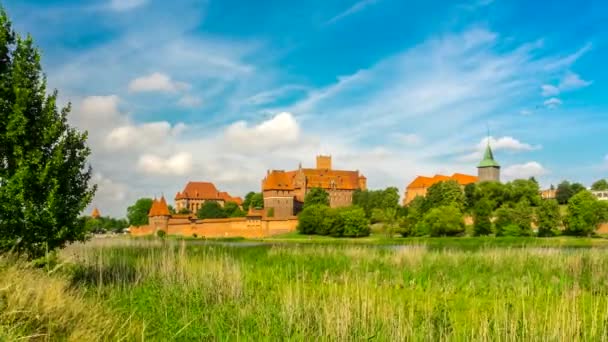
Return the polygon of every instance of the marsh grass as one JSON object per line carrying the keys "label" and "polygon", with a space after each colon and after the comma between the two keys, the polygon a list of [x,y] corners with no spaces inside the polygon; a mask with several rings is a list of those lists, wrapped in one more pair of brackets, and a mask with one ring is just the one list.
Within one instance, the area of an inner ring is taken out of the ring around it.
{"label": "marsh grass", "polygon": [[[608,341],[608,251],[603,249],[527,247],[508,248],[486,247],[475,249],[438,249],[424,245],[386,246],[307,244],[285,244],[262,246],[203,244],[172,240],[117,240],[105,239],[68,247],[60,257],[69,264],[51,276],[28,269],[20,277],[31,286],[58,288],[56,295],[43,299],[59,305],[64,314],[47,314],[45,322],[54,321],[50,326],[66,326],[74,332],[83,324],[87,330],[72,336],[89,336],[98,330],[98,340],[127,336],[131,339],[164,340],[366,340],[441,340],[530,341],[565,340]],[[38,331],[29,327],[16,328],[4,318],[0,322],[0,337],[9,326],[13,337]],[[18,293],[15,298],[32,298],[27,293]],[[26,301],[13,308],[32,306]],[[117,326],[117,322],[126,322],[131,322],[125,327]],[[24,317],[10,322],[27,321]],[[48,307],[40,312],[53,311]]]}
{"label": "marsh grass", "polygon": [[152,340],[227,339],[358,340],[481,340],[504,341],[529,340],[589,340],[600,341],[608,339],[608,251],[601,249],[585,249],[533,247],[517,248],[480,247],[475,250],[439,249],[425,245],[374,247],[359,245],[289,244],[247,247],[190,244],[186,241],[127,240],[123,241],[107,240],[72,246],[63,252],[63,258],[71,260],[75,266],[70,270],[72,286],[96,301],[145,326],[145,337]]}

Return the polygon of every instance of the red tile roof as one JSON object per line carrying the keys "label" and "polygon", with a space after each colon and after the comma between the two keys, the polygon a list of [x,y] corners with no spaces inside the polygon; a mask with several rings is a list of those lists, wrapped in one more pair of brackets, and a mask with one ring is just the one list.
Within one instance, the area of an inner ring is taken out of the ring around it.
{"label": "red tile roof", "polygon": [[95,207],[92,212],[91,215],[92,218],[97,218],[101,217],[101,216],[100,212],[97,207]]}
{"label": "red tile roof", "polygon": [[178,192],[175,197],[176,200],[181,199],[190,199],[213,200],[223,200],[226,202],[235,202],[240,205],[242,204],[242,198],[238,197],[232,197],[229,193],[225,192],[219,192],[213,183],[207,182],[188,182],[186,186],[182,192]]}
{"label": "red tile roof", "polygon": [[432,177],[419,176],[414,179],[407,187],[408,189],[419,188],[427,188],[433,185],[442,181],[453,180],[457,182],[461,185],[465,185],[477,182],[478,178],[475,176],[457,173],[456,173],[451,176],[440,175],[436,175]]}
{"label": "red tile roof", "polygon": [[158,216],[171,216],[165,199],[163,195],[160,200],[158,200],[154,199],[152,205],[152,206],[148,214],[149,217]]}

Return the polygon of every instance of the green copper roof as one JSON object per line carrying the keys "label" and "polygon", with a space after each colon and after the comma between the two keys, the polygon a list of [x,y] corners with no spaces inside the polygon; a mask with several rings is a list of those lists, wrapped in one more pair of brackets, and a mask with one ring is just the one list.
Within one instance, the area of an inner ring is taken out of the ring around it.
{"label": "green copper roof", "polygon": [[500,167],[500,166],[494,159],[492,151],[490,146],[488,143],[488,145],[485,152],[483,160],[479,163],[478,168],[493,167]]}

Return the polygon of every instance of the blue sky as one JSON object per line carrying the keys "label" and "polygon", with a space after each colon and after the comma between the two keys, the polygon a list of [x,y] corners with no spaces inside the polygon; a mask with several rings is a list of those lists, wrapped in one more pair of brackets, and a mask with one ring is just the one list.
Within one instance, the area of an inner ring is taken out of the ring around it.
{"label": "blue sky", "polygon": [[91,159],[99,189],[93,204],[105,214],[124,216],[126,207],[138,197],[165,195],[170,198],[190,180],[210,181],[237,196],[258,188],[267,169],[293,169],[301,162],[312,167],[316,153],[333,154],[335,168],[360,169],[372,188],[396,186],[401,190],[418,174],[466,172],[474,174],[489,127],[495,155],[503,167],[503,180],[534,176],[545,186],[567,179],[588,184],[608,174],[608,144],[604,141],[608,126],[607,68],[608,6],[604,1],[410,1],[382,0],[321,1],[107,0],[71,1],[4,0],[4,4],[19,32],[32,34],[43,53],[43,62],[50,86],[59,90],[62,102],[73,102],[72,124],[89,131],[93,155]]}

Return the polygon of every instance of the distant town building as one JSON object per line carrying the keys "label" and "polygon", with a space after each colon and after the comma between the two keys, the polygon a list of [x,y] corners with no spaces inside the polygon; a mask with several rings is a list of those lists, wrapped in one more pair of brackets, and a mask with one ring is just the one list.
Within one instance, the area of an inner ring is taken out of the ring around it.
{"label": "distant town building", "polygon": [[500,182],[500,165],[495,161],[490,145],[488,138],[488,143],[482,160],[478,166],[478,182],[482,182],[491,181]]}
{"label": "distant town building", "polygon": [[316,159],[316,168],[302,168],[301,163],[297,170],[290,171],[278,170],[268,171],[266,176],[262,181],[262,190],[265,209],[274,208],[274,217],[288,217],[296,214],[300,211],[306,195],[310,189],[318,187],[323,189],[329,193],[331,207],[340,207],[352,205],[353,194],[357,189],[365,190],[367,179],[357,171],[337,170],[332,169],[332,157],[319,155]]}
{"label": "distant town building", "polygon": [[467,185],[478,181],[478,177],[470,175],[456,173],[451,176],[440,175],[436,175],[432,177],[418,176],[407,187],[404,197],[403,204],[407,205],[419,196],[423,197],[426,196],[427,190],[433,185],[440,182],[452,180],[455,181],[463,187]]}
{"label": "distant town building", "polygon": [[592,190],[591,193],[599,200],[605,201],[608,200],[608,190],[602,190],[596,191]]}
{"label": "distant town building", "polygon": [[100,212],[97,207],[95,207],[92,212],[90,216],[95,219],[100,218],[101,216]]}
{"label": "distant town building", "polygon": [[542,190],[540,193],[542,199],[555,199],[556,197],[557,190],[555,189],[545,189],[547,190]]}
{"label": "distant town building", "polygon": [[182,192],[178,192],[175,197],[176,210],[179,211],[185,208],[189,210],[190,212],[195,213],[199,210],[206,201],[215,201],[223,207],[228,202],[234,202],[241,206],[243,201],[240,197],[234,197],[226,192],[220,192],[213,183],[207,182],[189,182]]}

